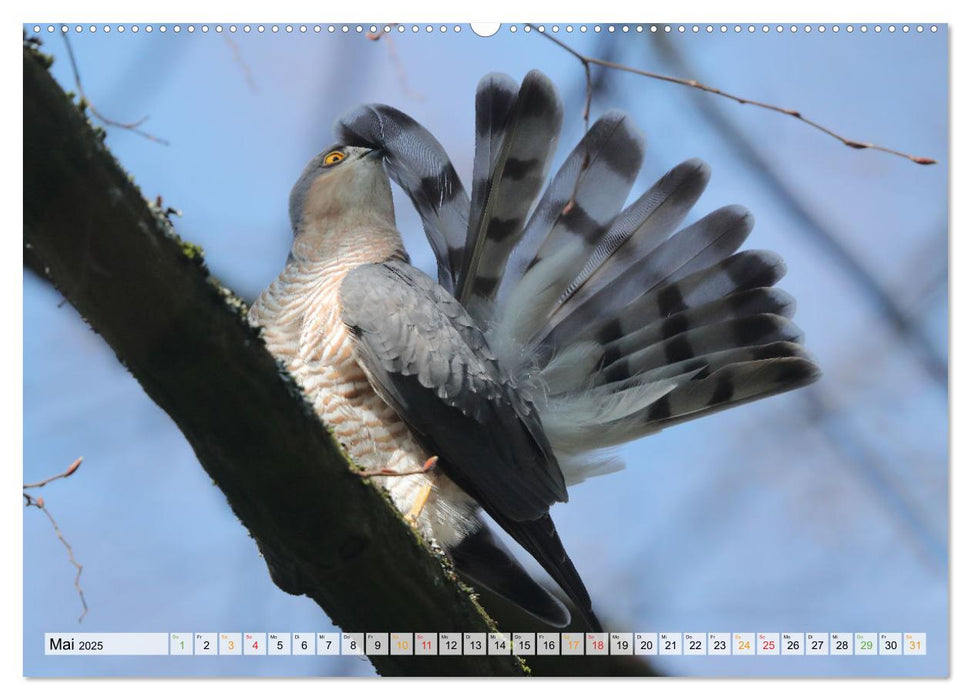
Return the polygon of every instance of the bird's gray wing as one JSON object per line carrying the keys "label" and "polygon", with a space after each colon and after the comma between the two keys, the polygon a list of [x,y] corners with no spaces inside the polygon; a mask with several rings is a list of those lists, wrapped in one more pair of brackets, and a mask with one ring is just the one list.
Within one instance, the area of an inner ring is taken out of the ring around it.
{"label": "bird's gray wing", "polygon": [[481,332],[461,305],[430,278],[404,262],[397,260],[357,267],[345,277],[340,290],[343,320],[356,338],[355,354],[377,392],[395,409],[430,454],[437,456],[444,472],[490,513],[509,521],[531,521],[545,516],[553,502],[568,500],[563,476],[532,404],[520,394],[496,362]]}

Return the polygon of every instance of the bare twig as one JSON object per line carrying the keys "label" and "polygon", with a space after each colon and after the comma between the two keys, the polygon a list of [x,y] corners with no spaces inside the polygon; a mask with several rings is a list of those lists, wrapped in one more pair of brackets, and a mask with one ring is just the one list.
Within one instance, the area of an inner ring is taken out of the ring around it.
{"label": "bare twig", "polygon": [[79,457],[63,472],[38,482],[31,484],[24,484],[22,488],[25,490],[36,488],[40,488],[55,480],[68,477],[75,473],[83,461],[83,457]]}
{"label": "bare twig", "polygon": [[[753,141],[728,119],[719,105],[696,94],[697,102],[702,114],[744,160],[751,164],[753,172],[795,219],[804,225],[801,229],[839,266],[848,274],[878,311],[909,344],[922,367],[939,386],[946,387],[948,375],[946,358],[942,358],[916,319],[903,308],[894,295],[816,214],[782,178],[774,164],[762,154]],[[672,42],[660,38],[656,45],[663,59],[676,71],[694,72]]]}
{"label": "bare twig", "polygon": [[168,141],[153,135],[139,128],[148,119],[147,115],[134,122],[128,123],[119,122],[106,117],[99,112],[84,92],[82,85],[76,60],[67,33],[62,33],[65,42],[77,90],[82,102],[96,118],[106,125],[121,128],[137,134],[147,139],[162,145],[170,145]]}
{"label": "bare twig", "polygon": [[79,624],[89,611],[80,582],[83,566],[76,560],[72,547],[63,534],[58,524],[46,506],[45,500],[39,496],[35,497],[27,493],[25,489],[40,488],[55,480],[68,477],[77,471],[83,459],[79,457],[63,472],[32,484],[25,484],[23,495],[25,502],[25,507],[35,507],[42,511],[49,520],[57,536],[67,551],[70,563],[75,567],[76,571],[74,586],[79,596],[82,606],[82,612],[78,619]]}
{"label": "bare twig", "polygon": [[223,37],[230,47],[232,52],[234,61],[239,66],[243,73],[247,84],[251,91],[255,94],[259,92],[250,68],[243,58],[238,43],[227,35]]}
{"label": "bare twig", "polygon": [[[649,78],[693,88],[733,100],[741,104],[746,104],[790,116],[854,149],[867,149],[876,150],[907,159],[917,164],[926,165],[937,164],[936,159],[912,155],[880,145],[852,140],[819,123],[806,118],[798,111],[763,102],[741,97],[704,84],[695,80],[678,78],[588,56],[580,53],[556,37],[544,32],[540,32],[535,25],[527,25],[552,42],[578,59],[584,67],[588,86],[591,85],[589,66],[592,64]],[[584,112],[585,124],[588,120],[592,90],[588,87],[588,97]]]}
{"label": "bare twig", "polygon": [[407,96],[420,100],[424,99],[424,95],[412,89],[407,78],[407,74],[401,61],[396,51],[391,30],[398,25],[394,24],[385,25],[380,31],[366,34],[366,38],[372,41],[377,41],[384,38],[384,42],[388,49],[389,57],[397,75],[403,92]]}
{"label": "bare twig", "polygon": [[393,24],[386,25],[380,30],[377,32],[370,32],[366,34],[366,38],[373,41],[377,41],[382,37],[390,32],[394,27],[398,26],[398,23],[391,23]]}

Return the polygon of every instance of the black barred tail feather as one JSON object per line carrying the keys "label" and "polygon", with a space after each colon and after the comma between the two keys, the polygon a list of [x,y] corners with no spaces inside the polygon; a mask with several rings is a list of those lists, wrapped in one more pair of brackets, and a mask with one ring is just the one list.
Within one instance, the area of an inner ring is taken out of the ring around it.
{"label": "black barred tail feather", "polygon": [[427,130],[406,114],[386,105],[373,104],[356,107],[340,119],[335,130],[342,143],[382,150],[389,176],[408,194],[421,217],[426,234],[437,261],[439,284],[453,293],[464,256],[464,243],[469,211],[469,198],[443,147]]}
{"label": "black barred tail feather", "polygon": [[[741,206],[726,206],[681,226],[709,182],[710,168],[698,158],[680,163],[624,209],[644,156],[644,140],[626,113],[610,110],[592,125],[541,194],[561,127],[562,104],[551,82],[535,70],[519,85],[510,77],[491,73],[480,82],[476,96],[476,146],[471,203],[441,145],[412,119],[389,107],[367,105],[342,117],[337,130],[349,144],[383,148],[391,177],[408,193],[419,212],[438,262],[440,282],[462,303],[483,332],[499,365],[538,415],[567,485],[619,468],[618,461],[605,458],[601,450],[716,411],[804,386],[819,377],[819,370],[801,345],[802,333],[793,323],[794,299],[774,286],[786,272],[780,257],[768,251],[740,250],[753,228],[753,216]],[[585,590],[550,521],[514,520],[491,515],[540,562],[578,607],[591,627],[599,627]]]}
{"label": "black barred tail feather", "polygon": [[[465,258],[456,297],[480,324],[488,322],[490,303],[497,289],[510,252],[518,242],[526,219],[543,186],[557,142],[562,120],[562,105],[553,84],[538,71],[531,71],[525,78],[505,117],[500,116],[509,98],[510,79],[494,75],[481,82],[477,96],[477,109],[481,104],[488,114],[477,117],[477,148],[473,172],[484,177],[473,181],[473,202],[465,246]],[[491,133],[478,132],[479,127],[492,129]]]}

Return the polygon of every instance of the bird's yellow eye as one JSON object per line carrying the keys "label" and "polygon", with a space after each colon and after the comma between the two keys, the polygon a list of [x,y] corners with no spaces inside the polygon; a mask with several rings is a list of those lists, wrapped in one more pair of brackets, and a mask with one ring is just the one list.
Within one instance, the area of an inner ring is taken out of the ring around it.
{"label": "bird's yellow eye", "polygon": [[339,151],[331,151],[324,157],[323,162],[325,166],[331,166],[336,164],[344,160],[346,156],[343,152]]}

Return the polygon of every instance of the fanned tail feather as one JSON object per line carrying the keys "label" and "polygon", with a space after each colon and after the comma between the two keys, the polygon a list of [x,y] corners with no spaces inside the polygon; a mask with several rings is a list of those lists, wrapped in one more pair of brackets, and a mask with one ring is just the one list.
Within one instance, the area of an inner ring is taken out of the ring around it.
{"label": "fanned tail feather", "polygon": [[700,159],[687,160],[669,171],[624,209],[624,205],[642,164],[645,140],[626,113],[609,110],[592,125],[540,195],[560,130],[563,108],[553,84],[538,71],[531,71],[520,84],[498,72],[482,78],[476,92],[476,143],[471,204],[441,145],[411,118],[387,106],[373,105],[355,109],[339,121],[339,133],[350,143],[384,149],[390,175],[413,199],[438,260],[440,281],[463,303],[485,332],[497,359],[534,400],[570,484],[614,462],[593,451],[628,441],[676,423],[812,382],[819,371],[800,345],[802,334],[792,321],[793,298],[774,287],[786,270],[776,253],[754,250],[738,251],[754,226],[750,212],[739,206],[723,207],[679,229],[711,178],[710,168]]}
{"label": "fanned tail feather", "polygon": [[514,101],[508,109],[510,84],[504,76],[488,76],[479,86],[476,104],[487,113],[477,115],[477,151],[474,166],[473,200],[477,203],[470,212],[463,270],[458,276],[458,298],[479,322],[486,321],[509,254],[522,235],[525,221],[543,185],[557,141],[562,121],[562,105],[553,84],[538,71],[531,71],[525,78]]}
{"label": "fanned tail feather", "polygon": [[[534,271],[553,256],[557,256],[558,278],[572,280],[598,245],[626,199],[641,166],[644,150],[643,137],[624,112],[610,111],[598,119],[570,154],[542,196],[526,227],[521,241],[511,255],[500,286],[498,317],[519,315],[523,307],[521,299],[507,298],[526,276],[547,273]],[[546,314],[555,304],[550,303],[540,309]],[[567,257],[562,254],[564,250],[571,251]]]}
{"label": "fanned tail feather", "polygon": [[469,212],[469,198],[444,148],[427,130],[406,114],[386,105],[372,104],[357,107],[344,114],[338,121],[335,130],[344,144],[379,149],[383,152],[389,176],[407,193],[422,219],[425,232],[437,261],[439,283],[451,292],[456,288],[457,274],[464,258],[464,238]]}

